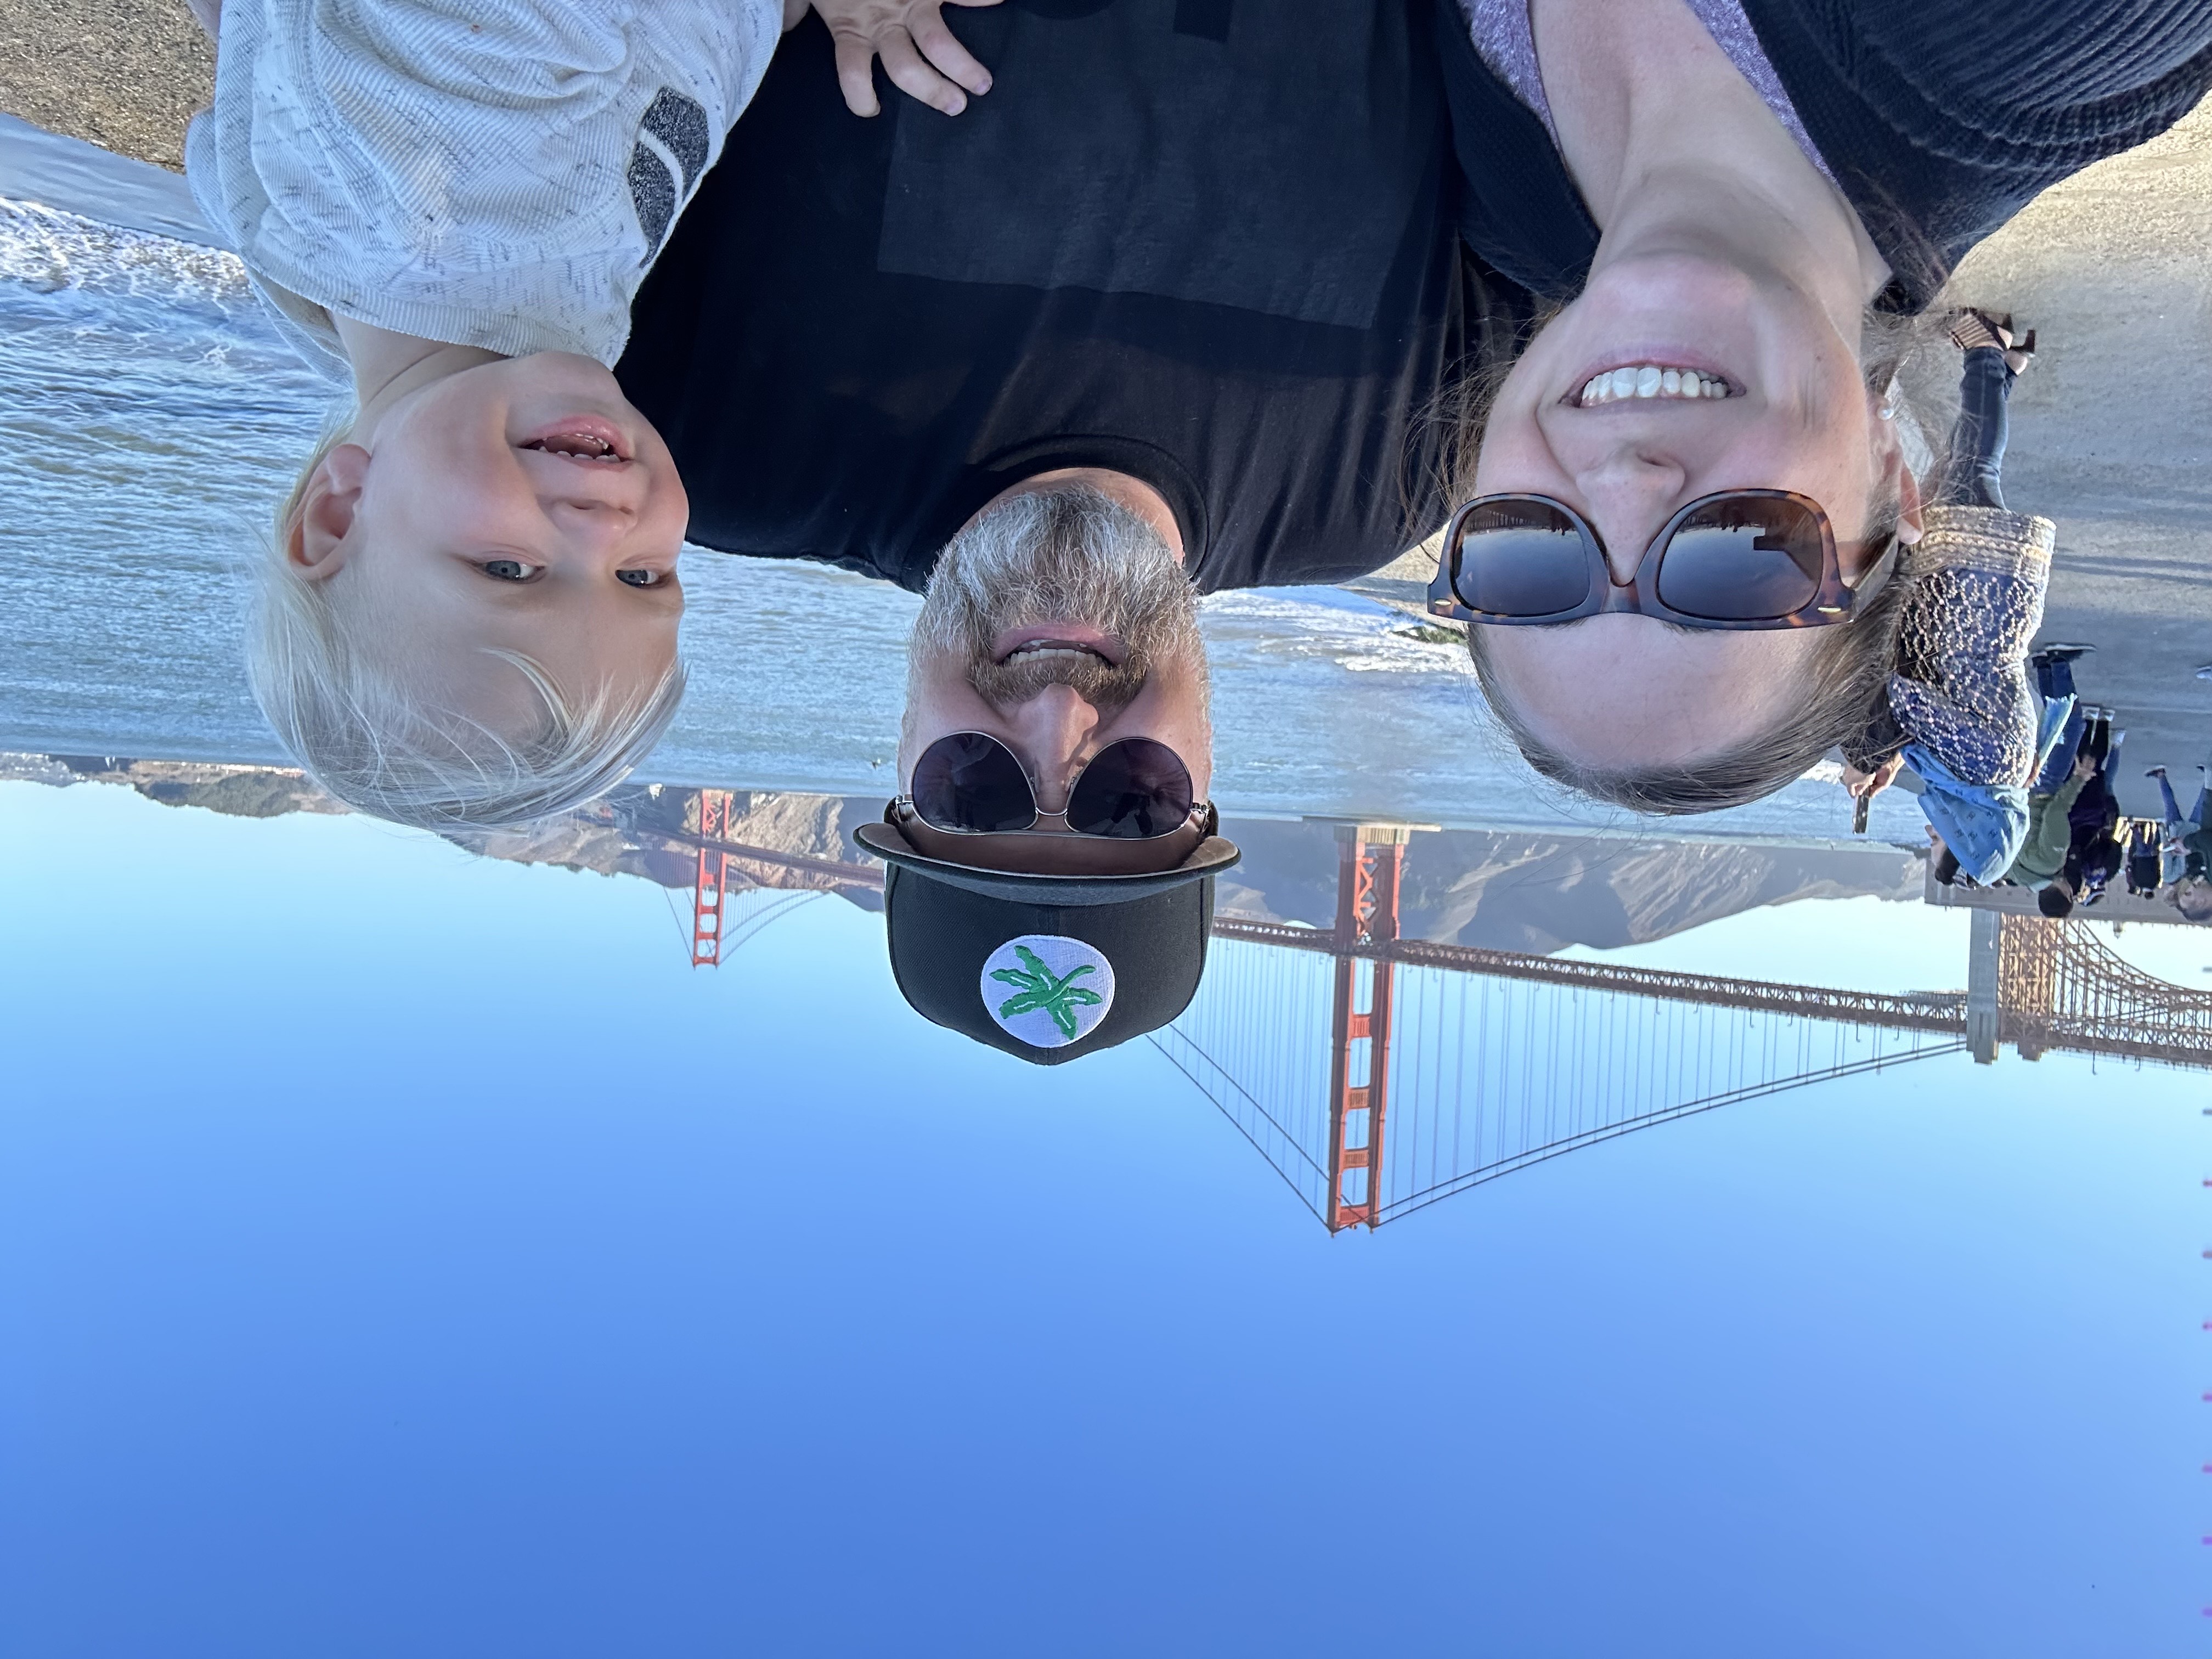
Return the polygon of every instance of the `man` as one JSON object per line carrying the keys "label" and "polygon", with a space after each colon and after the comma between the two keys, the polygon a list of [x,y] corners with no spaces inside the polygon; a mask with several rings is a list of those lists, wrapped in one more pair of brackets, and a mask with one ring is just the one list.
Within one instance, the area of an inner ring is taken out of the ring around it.
{"label": "man", "polygon": [[693,541],[729,552],[824,560],[921,589],[944,544],[984,506],[1024,482],[1071,468],[1127,480],[1175,517],[1199,589],[1346,579],[1382,565],[1443,523],[1442,424],[1430,417],[1466,344],[1460,250],[1446,193],[1444,116],[1421,0],[1014,0],[956,20],[992,87],[955,119],[900,99],[873,120],[854,119],[836,94],[829,32],[811,16],[785,37],[760,88],[641,294],[619,378],[669,441],[691,490]]}
{"label": "man", "polygon": [[818,558],[932,593],[919,639],[900,777],[909,805],[930,744],[966,728],[1007,742],[1048,816],[1122,735],[1159,739],[1188,769],[1193,817],[1160,837],[1085,836],[1048,817],[1027,839],[946,841],[912,811],[876,837],[892,865],[889,926],[902,988],[933,1018],[951,1011],[915,991],[925,971],[981,1039],[1060,1059],[1164,1022],[1117,964],[1115,1015],[1073,994],[1103,978],[1100,962],[990,968],[1049,980],[1036,992],[1075,1021],[1079,1038],[1033,1046],[984,1011],[965,956],[922,967],[921,940],[957,938],[971,956],[987,935],[914,897],[1005,898],[1040,927],[1076,939],[1075,909],[1134,884],[1198,943],[1170,961],[1143,943],[1146,981],[1194,988],[1213,872],[1235,854],[1208,831],[1203,664],[1194,637],[1136,662],[1114,657],[1109,622],[1074,605],[1020,617],[1042,633],[1012,643],[933,633],[949,542],[1019,526],[1016,550],[978,562],[984,599],[1037,556],[1038,538],[1105,538],[1071,558],[1120,568],[1138,538],[1097,497],[1139,522],[1176,566],[1182,598],[1230,586],[1343,580],[1381,566],[1441,525],[1446,513],[1442,397],[1469,343],[1468,296],[1488,292],[1464,271],[1445,182],[1444,116],[1422,0],[1015,0],[957,20],[990,88],[954,121],[901,100],[876,120],[854,120],[830,86],[833,44],[812,19],[790,34],[639,300],[621,380],[665,436],[690,487],[692,542],[751,556]]}
{"label": "man", "polygon": [[899,751],[900,795],[857,838],[887,862],[886,927],[895,976],[911,1005],[931,1019],[1036,1063],[1061,1063],[1166,1024],[1187,1006],[1203,970],[1216,875],[1237,861],[1206,797],[1211,766],[1206,666],[1173,519],[1107,489],[1046,479],[995,504],[963,529],[933,569],[910,647],[908,696]]}

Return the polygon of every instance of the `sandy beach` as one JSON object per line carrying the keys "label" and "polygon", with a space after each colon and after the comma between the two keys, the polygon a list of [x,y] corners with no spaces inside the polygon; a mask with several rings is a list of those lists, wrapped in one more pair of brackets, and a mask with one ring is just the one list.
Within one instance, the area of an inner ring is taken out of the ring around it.
{"label": "sandy beach", "polygon": [[84,139],[111,150],[180,171],[184,134],[191,115],[210,100],[215,62],[213,49],[180,0],[18,0],[0,9],[0,110],[47,129]]}

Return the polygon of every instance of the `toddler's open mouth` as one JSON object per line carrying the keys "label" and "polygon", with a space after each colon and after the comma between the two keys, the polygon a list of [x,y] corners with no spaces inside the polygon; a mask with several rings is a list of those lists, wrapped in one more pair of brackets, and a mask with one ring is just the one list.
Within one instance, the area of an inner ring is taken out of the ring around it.
{"label": "toddler's open mouth", "polygon": [[585,434],[557,434],[551,437],[531,441],[520,447],[562,456],[575,460],[599,463],[619,463],[625,459],[611,446],[596,438]]}
{"label": "toddler's open mouth", "polygon": [[632,458],[625,450],[621,434],[611,423],[589,416],[567,418],[520,443],[518,447],[556,455],[581,463],[599,465],[623,463]]}

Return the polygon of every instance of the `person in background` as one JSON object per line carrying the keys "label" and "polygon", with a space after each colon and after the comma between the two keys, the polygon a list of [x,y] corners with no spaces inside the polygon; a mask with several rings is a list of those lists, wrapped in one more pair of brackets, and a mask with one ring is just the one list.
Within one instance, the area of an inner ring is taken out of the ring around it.
{"label": "person in background", "polygon": [[2108,829],[2094,836],[2088,843],[2069,856],[2069,870],[2074,876],[2081,906],[2094,906],[2104,901],[2112,878],[2119,873],[2124,863],[2124,850],[2118,840]]}
{"label": "person in background", "polygon": [[2131,896],[2154,898],[2163,883],[2160,827],[2148,821],[2136,820],[2130,824],[2126,842],[2126,889]]}
{"label": "person in background", "polygon": [[2030,665],[2044,705],[2046,737],[2050,738],[2039,774],[2031,788],[2048,793],[2070,773],[2090,711],[2079,700],[2071,665],[2095,647],[2087,644],[2060,643],[2040,647],[2030,657]]}
{"label": "person in background", "polygon": [[[2021,848],[2000,878],[2015,884],[2041,890],[2059,880],[2066,870],[2073,839],[2070,812],[2094,774],[2096,765],[2092,757],[2078,756],[2068,775],[2053,791],[2033,793],[2029,799],[2030,820]],[[2072,896],[2069,891],[2066,902],[2070,909]]]}
{"label": "person in background", "polygon": [[2063,920],[2070,915],[2076,906],[2076,890],[2072,875],[2063,873],[2037,890],[2038,911],[2049,920]]}
{"label": "person in background", "polygon": [[2087,763],[2090,773],[2067,812],[2069,842],[2064,873],[2078,907],[2101,903],[2109,881],[2122,868],[2123,853],[2116,834],[2121,817],[2110,778],[2126,733],[2113,729],[2110,710],[2099,710],[2088,723],[2076,768]]}
{"label": "person in background", "polygon": [[[514,827],[580,805],[619,781],[656,743],[682,698],[678,562],[690,505],[669,447],[610,373],[629,335],[632,300],[764,73],[780,34],[807,9],[783,0],[615,0],[588,6],[497,0],[443,8],[392,0],[193,0],[218,49],[214,104],[191,125],[186,173],[203,215],[229,240],[287,340],[352,396],[278,508],[248,641],[249,678],[278,738],[329,792],[360,811],[440,830]],[[878,46],[894,81],[956,113],[966,97],[990,82],[944,29],[936,0],[820,0],[843,76],[864,78]]]}
{"label": "person in background", "polygon": [[2090,769],[2087,781],[2069,811],[2077,846],[2085,848],[2100,836],[2111,834],[2117,827],[2120,811],[2110,780],[2126,733],[2113,727],[2112,710],[2100,708],[2092,711],[2077,758],[2077,767],[2086,761]]}
{"label": "person in background", "polygon": [[1947,887],[1954,885],[1960,879],[1960,864],[1956,854],[1946,845],[1931,824],[1927,830],[1931,847],[1932,872],[1938,884]]}
{"label": "person in background", "polygon": [[2200,786],[2191,813],[2182,815],[2165,767],[2152,767],[2147,775],[2157,780],[2165,814],[2162,854],[2169,900],[2186,920],[2197,922],[2212,921],[2212,776],[2200,765]]}

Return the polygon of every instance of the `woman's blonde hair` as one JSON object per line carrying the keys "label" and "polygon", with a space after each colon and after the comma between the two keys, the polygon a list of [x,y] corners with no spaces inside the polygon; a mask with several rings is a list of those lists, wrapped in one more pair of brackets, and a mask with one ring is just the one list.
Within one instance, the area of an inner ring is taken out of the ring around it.
{"label": "woman's blonde hair", "polygon": [[[1819,629],[1799,672],[1807,693],[1783,720],[1753,738],[1695,762],[1649,767],[1606,768],[1586,765],[1539,738],[1516,707],[1491,656],[1486,629],[1470,623],[1468,643],[1478,681],[1490,709],[1532,769],[1593,799],[1650,815],[1685,815],[1716,811],[1760,799],[1803,776],[1832,749],[1862,732],[1885,694],[1896,655],[1907,583],[1887,580],[1845,625]],[[1922,478],[1940,476],[1942,441],[1956,409],[1956,375],[1943,380],[1942,367],[1956,356],[1931,348],[1948,340],[1938,320],[1869,311],[1863,329],[1861,356],[1868,390],[1888,394],[1912,470]],[[1484,427],[1518,352],[1503,362],[1486,364],[1462,387],[1449,416],[1455,432],[1461,500],[1471,494]],[[1894,499],[1875,508],[1868,536],[1870,569],[1894,551],[1900,504]],[[1558,311],[1553,307],[1538,316],[1521,339],[1522,347]]]}
{"label": "woman's blonde hair", "polygon": [[544,707],[540,728],[522,740],[509,739],[464,714],[421,703],[356,643],[341,617],[331,582],[308,578],[291,555],[303,529],[311,481],[325,459],[349,434],[349,417],[326,429],[276,515],[274,542],[260,562],[247,640],[247,672],[255,699],[285,748],[325,790],[350,807],[391,822],[441,831],[520,829],[586,805],[623,780],[659,741],[679,707],[685,684],[683,664],[676,659],[649,689],[625,696],[605,685],[580,701],[563,690],[538,663],[521,653],[493,651],[524,675]]}

